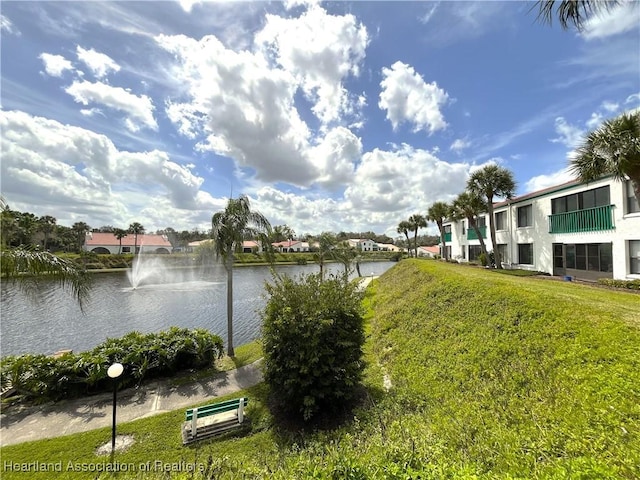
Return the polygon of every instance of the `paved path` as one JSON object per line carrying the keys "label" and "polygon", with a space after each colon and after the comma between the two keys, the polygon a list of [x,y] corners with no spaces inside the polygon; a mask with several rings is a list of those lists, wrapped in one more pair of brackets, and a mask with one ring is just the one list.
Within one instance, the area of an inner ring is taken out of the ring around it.
{"label": "paved path", "polygon": [[[20,411],[3,412],[0,416],[0,446],[4,446],[87,431],[112,425],[113,394],[109,393],[30,408]],[[210,378],[180,386],[170,386],[165,382],[154,382],[137,389],[131,388],[118,392],[117,413],[117,423],[122,423],[172,410],[190,407],[210,399],[250,387],[262,381],[261,360],[237,369],[220,373]]]}

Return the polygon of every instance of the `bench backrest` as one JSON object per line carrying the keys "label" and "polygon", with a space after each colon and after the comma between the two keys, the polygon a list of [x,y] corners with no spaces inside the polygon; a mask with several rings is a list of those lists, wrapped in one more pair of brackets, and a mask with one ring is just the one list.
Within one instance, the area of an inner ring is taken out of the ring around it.
{"label": "bench backrest", "polygon": [[[226,401],[197,408],[197,418],[200,418],[225,412],[234,410],[239,408],[241,400],[243,401],[243,407],[248,404],[248,398],[236,399]],[[193,416],[193,409],[188,409],[186,412],[186,421],[192,420]]]}

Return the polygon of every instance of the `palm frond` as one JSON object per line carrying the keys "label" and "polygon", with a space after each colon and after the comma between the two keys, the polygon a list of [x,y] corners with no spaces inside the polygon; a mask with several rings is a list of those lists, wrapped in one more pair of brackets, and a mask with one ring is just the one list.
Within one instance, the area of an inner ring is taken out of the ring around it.
{"label": "palm frond", "polygon": [[9,281],[13,281],[26,290],[33,291],[39,279],[44,278],[54,280],[64,287],[71,289],[73,295],[82,307],[90,292],[90,280],[85,271],[73,263],[48,252],[19,247],[0,251],[0,270],[3,278]]}

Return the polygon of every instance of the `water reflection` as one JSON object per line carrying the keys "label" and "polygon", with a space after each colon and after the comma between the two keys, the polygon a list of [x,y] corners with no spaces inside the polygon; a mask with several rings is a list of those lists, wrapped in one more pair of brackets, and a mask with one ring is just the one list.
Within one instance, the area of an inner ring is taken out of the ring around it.
{"label": "water reflection", "polygon": [[[91,295],[82,312],[71,295],[54,282],[42,282],[37,296],[31,298],[14,286],[3,283],[1,293],[0,351],[1,355],[28,353],[52,353],[60,349],[87,350],[109,337],[119,337],[131,331],[154,332],[166,329],[173,325],[190,328],[206,328],[226,339],[226,272],[222,266],[210,269],[195,269],[175,271],[156,284],[141,284],[134,290],[125,272],[95,274]],[[268,267],[243,267],[234,269],[234,345],[241,345],[260,337],[260,320],[258,312],[265,306],[264,283],[272,278]],[[379,275],[395,264],[391,261],[360,264],[363,275]],[[305,266],[278,266],[275,270],[294,276],[303,273],[318,272],[318,266],[309,264]],[[334,273],[341,272],[343,267],[336,264],[329,264],[328,271]]]}

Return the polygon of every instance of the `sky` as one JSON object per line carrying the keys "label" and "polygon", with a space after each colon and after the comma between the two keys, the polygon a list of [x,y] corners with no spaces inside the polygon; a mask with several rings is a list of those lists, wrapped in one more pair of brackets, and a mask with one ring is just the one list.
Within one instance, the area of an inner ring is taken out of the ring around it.
{"label": "sky", "polygon": [[[519,195],[571,180],[567,160],[585,133],[599,126],[603,120],[640,106],[640,2],[625,2],[607,13],[590,19],[582,33],[538,22],[531,2],[450,1],[436,2],[210,2],[184,1],[107,2],[1,1],[1,41],[1,193],[11,209],[56,217],[59,226],[83,221],[95,229],[107,225],[124,228],[137,221],[150,233],[162,228],[208,231],[213,213],[222,210],[230,196],[247,195],[253,208],[264,214],[273,225],[287,224],[299,235],[333,231],[373,231],[396,237],[397,223],[439,201],[451,202],[464,189],[469,174],[491,162],[513,171]],[[436,233],[435,224],[420,233]]]}

